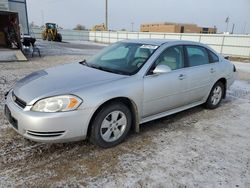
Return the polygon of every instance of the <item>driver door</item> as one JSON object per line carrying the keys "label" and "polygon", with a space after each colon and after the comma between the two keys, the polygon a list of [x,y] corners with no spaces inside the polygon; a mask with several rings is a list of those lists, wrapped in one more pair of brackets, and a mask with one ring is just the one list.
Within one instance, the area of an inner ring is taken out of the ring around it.
{"label": "driver door", "polygon": [[143,118],[180,107],[180,106],[184,105],[185,101],[184,99],[186,94],[184,93],[186,85],[186,75],[184,63],[184,53],[183,46],[173,46],[175,47],[170,47],[165,50],[157,59],[154,64],[151,70],[152,70],[158,65],[166,65],[171,68],[170,72],[159,74],[148,73],[144,78],[144,88],[143,109]]}

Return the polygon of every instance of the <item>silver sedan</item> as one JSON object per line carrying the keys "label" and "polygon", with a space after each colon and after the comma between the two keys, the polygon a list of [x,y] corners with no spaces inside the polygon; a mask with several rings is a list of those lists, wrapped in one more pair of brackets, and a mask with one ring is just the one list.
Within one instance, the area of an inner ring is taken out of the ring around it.
{"label": "silver sedan", "polygon": [[18,133],[31,140],[42,142],[64,142],[88,139],[93,143],[104,148],[115,146],[123,141],[131,129],[139,133],[139,125],[146,122],[188,109],[195,106],[203,104],[206,108],[213,109],[219,106],[222,100],[226,95],[227,88],[234,82],[236,71],[234,65],[206,45],[194,42],[173,40],[128,40],[113,44],[91,58],[82,62],[63,65],[32,73],[19,81],[6,95],[5,114],[11,125]]}

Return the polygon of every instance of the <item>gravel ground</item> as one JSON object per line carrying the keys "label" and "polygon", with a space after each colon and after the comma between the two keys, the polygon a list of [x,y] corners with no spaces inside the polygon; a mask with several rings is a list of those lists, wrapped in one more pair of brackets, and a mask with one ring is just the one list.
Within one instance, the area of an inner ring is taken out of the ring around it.
{"label": "gravel ground", "polygon": [[[176,187],[180,188],[189,187],[250,187],[250,75],[247,71],[239,74],[239,78],[230,89],[227,98],[217,110],[206,110],[201,106],[164,118],[144,124],[139,134],[131,133],[126,141],[115,148],[107,149],[101,149],[92,145],[85,141],[65,144],[46,144],[32,142],[23,138],[10,128],[8,123],[3,116],[3,93],[22,77],[33,71],[60,64],[79,61],[94,52],[88,49],[76,49],[67,51],[65,46],[55,46],[54,52],[49,56],[44,56],[40,58],[35,58],[28,62],[10,63],[0,63],[0,187],[116,187]],[[46,46],[41,50],[46,53]],[[42,42],[41,46],[46,45]]]}

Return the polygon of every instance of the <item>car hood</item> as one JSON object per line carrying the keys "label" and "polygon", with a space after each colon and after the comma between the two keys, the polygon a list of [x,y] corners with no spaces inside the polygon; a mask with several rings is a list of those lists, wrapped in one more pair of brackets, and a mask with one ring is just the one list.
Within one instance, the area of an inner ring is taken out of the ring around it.
{"label": "car hood", "polygon": [[78,63],[72,63],[51,68],[32,73],[19,81],[15,85],[13,90],[15,95],[24,101],[28,104],[32,104],[37,100],[43,98],[51,96],[67,94],[71,94],[72,92],[77,90],[82,89],[96,85],[101,84],[126,77],[126,76],[111,73],[92,68],[82,65]]}

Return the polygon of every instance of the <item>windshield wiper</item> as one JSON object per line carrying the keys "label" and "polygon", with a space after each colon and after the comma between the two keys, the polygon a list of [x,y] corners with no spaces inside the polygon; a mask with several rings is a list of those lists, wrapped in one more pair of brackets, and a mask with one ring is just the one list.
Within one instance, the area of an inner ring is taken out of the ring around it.
{"label": "windshield wiper", "polygon": [[104,67],[92,64],[91,63],[90,67],[101,70],[107,72],[118,74],[124,75],[128,75],[128,73],[122,71],[111,69]]}
{"label": "windshield wiper", "polygon": [[104,67],[103,67],[96,65],[92,64],[91,67],[97,69],[108,72],[113,72],[111,70]]}
{"label": "windshield wiper", "polygon": [[78,63],[84,65],[89,66],[89,65],[86,60],[85,58],[84,60]]}
{"label": "windshield wiper", "polygon": [[88,64],[86,60],[85,59],[82,61],[78,63],[92,68],[93,68],[104,71],[117,74],[126,75],[130,75],[127,73],[122,71],[110,69],[105,67],[99,66],[95,64]]}

